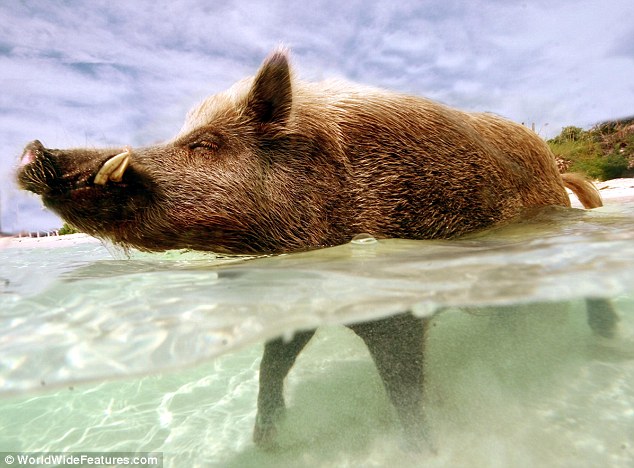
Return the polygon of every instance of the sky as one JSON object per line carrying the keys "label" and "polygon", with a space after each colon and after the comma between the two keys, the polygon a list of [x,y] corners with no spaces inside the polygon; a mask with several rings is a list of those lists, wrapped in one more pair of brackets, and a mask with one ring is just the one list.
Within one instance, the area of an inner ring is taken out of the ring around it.
{"label": "sky", "polygon": [[270,50],[281,44],[290,48],[297,77],[307,80],[341,78],[428,97],[465,110],[493,112],[534,127],[543,138],[553,137],[566,125],[588,128],[599,122],[634,115],[634,2],[630,0],[525,0],[429,0],[371,1],[353,0],[287,1],[134,0],[1,1],[0,7],[0,231],[13,232],[58,229],[63,221],[45,210],[37,197],[18,190],[14,182],[15,167],[24,145],[37,138],[50,148],[146,145],[166,141],[179,132],[187,110],[208,96],[255,72]]}

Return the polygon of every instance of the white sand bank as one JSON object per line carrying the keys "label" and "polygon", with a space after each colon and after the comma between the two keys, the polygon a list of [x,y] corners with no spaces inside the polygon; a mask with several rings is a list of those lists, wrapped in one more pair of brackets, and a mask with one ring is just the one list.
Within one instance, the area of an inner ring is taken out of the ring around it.
{"label": "white sand bank", "polygon": [[99,240],[86,234],[79,233],[59,236],[35,237],[12,237],[0,238],[0,248],[47,248],[71,246],[77,244],[90,242],[95,243],[101,242]]}

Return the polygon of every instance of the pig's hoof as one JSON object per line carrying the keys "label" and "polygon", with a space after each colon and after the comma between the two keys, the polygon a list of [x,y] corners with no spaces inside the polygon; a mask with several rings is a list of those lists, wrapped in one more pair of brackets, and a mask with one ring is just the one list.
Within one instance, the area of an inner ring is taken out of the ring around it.
{"label": "pig's hoof", "polygon": [[253,434],[253,440],[256,445],[262,449],[267,450],[275,450],[279,448],[279,445],[277,440],[278,432],[277,428],[282,419],[285,417],[285,408],[278,408],[268,417],[262,417],[262,415],[258,413],[256,417],[256,421]]}
{"label": "pig's hoof", "polygon": [[426,425],[422,423],[403,431],[403,437],[404,435],[402,447],[406,452],[421,453],[426,452],[434,455],[438,453],[435,442],[434,442]]}
{"label": "pig's hoof", "polygon": [[254,428],[253,439],[254,443],[260,448],[264,450],[271,451],[277,450],[279,447],[277,440],[277,430],[276,425],[271,423],[267,424],[256,423]]}

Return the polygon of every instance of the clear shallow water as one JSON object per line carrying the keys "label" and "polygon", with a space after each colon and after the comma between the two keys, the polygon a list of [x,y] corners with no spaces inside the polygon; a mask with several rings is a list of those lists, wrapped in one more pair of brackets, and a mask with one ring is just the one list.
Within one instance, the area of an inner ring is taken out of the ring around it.
{"label": "clear shallow water", "polygon": [[[632,466],[634,457],[634,204],[609,206],[589,213],[577,210],[547,210],[529,215],[520,223],[454,242],[389,240],[359,241],[335,248],[283,256],[229,261],[198,253],[132,254],[131,259],[116,259],[98,243],[48,249],[5,249],[0,251],[0,387],[0,450],[75,451],[164,451],[166,466],[353,466],[366,465],[493,466]],[[349,331],[335,325],[383,316],[409,309],[426,316],[437,312],[428,338],[426,404],[438,452],[414,455],[402,450],[397,421],[364,345]],[[264,339],[319,325],[327,325],[299,358],[287,384],[288,417],[280,433],[282,450],[276,453],[261,453],[250,443],[257,391],[257,369]],[[610,297],[620,317],[618,335],[610,340],[593,335],[586,322],[584,297]]]}

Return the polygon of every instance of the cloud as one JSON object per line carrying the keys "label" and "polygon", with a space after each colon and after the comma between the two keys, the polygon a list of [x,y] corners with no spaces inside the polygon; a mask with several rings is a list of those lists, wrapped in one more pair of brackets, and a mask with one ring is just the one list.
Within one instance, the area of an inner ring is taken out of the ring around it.
{"label": "cloud", "polygon": [[[128,2],[68,0],[64,2],[35,1],[1,3],[0,12],[3,22],[0,32],[0,160],[0,228],[16,230],[25,229],[25,216],[15,217],[16,206],[29,211],[35,202],[17,192],[10,182],[12,169],[24,144],[35,138],[55,147],[143,145],[170,138],[177,133],[187,109],[208,94],[225,89],[236,80],[253,73],[269,50],[281,42],[291,47],[299,76],[311,80],[327,77],[340,77],[396,90],[424,95],[464,109],[493,111],[517,121],[535,124],[550,136],[566,125],[588,126],[595,122],[634,113],[632,42],[634,7],[629,0],[537,2],[502,1],[414,0],[393,1],[332,0],[289,2],[280,0],[211,2],[199,0],[159,3],[147,0]],[[57,227],[61,221],[51,217],[41,218],[38,206],[31,211],[42,229]]]}

